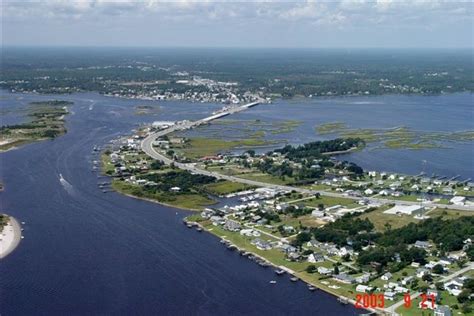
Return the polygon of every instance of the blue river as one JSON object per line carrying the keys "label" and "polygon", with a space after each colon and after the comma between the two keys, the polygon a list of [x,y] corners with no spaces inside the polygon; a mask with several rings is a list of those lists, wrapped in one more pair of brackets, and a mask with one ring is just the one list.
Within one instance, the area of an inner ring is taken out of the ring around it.
{"label": "blue river", "polygon": [[[3,92],[0,103],[4,118],[1,125],[18,123],[25,119],[13,114],[12,109],[25,106],[30,101],[57,99],[75,101],[67,118],[68,133],[63,137],[30,145],[0,154],[0,178],[6,187],[0,194],[1,211],[11,215],[24,222],[24,238],[17,249],[0,263],[0,314],[5,315],[240,315],[353,315],[362,312],[349,305],[341,305],[334,297],[320,291],[309,292],[304,284],[290,282],[287,276],[277,277],[271,269],[265,269],[231,251],[226,250],[215,236],[187,229],[181,220],[189,212],[127,197],[113,192],[103,194],[97,185],[104,180],[91,170],[94,146],[104,144],[120,135],[125,135],[142,123],[157,120],[195,119],[205,116],[221,106],[213,104],[195,104],[184,102],[160,102],[160,112],[149,116],[134,116],[134,105],[156,103],[151,101],[128,100],[106,97],[91,93],[54,96],[41,96],[30,94],[12,94]],[[268,283],[277,278],[277,285]]]}

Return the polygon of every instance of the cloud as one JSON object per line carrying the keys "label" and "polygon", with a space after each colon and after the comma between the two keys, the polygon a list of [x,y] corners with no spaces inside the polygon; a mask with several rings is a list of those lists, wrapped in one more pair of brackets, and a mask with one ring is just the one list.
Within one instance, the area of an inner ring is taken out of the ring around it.
{"label": "cloud", "polygon": [[[413,38],[427,35],[417,33],[429,31],[433,33],[438,32],[439,43],[450,43],[460,37],[471,46],[472,29],[474,12],[471,1],[460,2],[413,0],[409,1],[393,0],[289,1],[263,1],[255,2],[248,0],[233,1],[191,0],[132,0],[51,0],[23,2],[19,1],[3,0],[1,6],[1,17],[4,30],[2,36],[14,42],[35,40],[35,34],[42,31],[41,35],[45,40],[52,41],[46,34],[56,34],[58,41],[62,40],[60,28],[67,29],[69,33],[76,34],[86,29],[90,31],[89,36],[93,42],[117,41],[117,33],[127,31],[143,34],[160,42],[174,42],[176,37],[187,38],[187,42],[199,41],[201,43],[227,42],[246,43],[253,38],[257,42],[264,44],[272,39],[277,43],[305,43],[303,37],[309,38],[309,42],[323,40],[340,45],[353,42],[359,38],[361,43],[367,43],[371,38],[398,38],[402,41],[418,42]],[[373,46],[377,46],[379,40],[374,39]],[[283,34],[288,38],[282,38]]]}

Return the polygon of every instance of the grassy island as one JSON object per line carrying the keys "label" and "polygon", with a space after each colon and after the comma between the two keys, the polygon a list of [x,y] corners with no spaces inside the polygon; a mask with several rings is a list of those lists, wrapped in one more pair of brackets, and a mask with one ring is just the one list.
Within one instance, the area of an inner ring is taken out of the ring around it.
{"label": "grassy island", "polygon": [[36,141],[51,139],[62,135],[66,133],[64,118],[64,116],[68,113],[67,106],[72,104],[72,102],[66,101],[53,100],[49,101],[31,102],[28,106],[28,121],[22,124],[10,125],[4,126],[0,128],[0,150],[6,150]]}

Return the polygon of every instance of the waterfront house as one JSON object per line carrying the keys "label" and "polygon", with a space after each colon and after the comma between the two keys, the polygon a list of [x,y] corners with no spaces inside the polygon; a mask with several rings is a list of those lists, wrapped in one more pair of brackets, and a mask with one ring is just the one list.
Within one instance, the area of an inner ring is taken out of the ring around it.
{"label": "waterfront house", "polygon": [[351,276],[347,274],[343,273],[339,273],[341,274],[334,275],[333,278],[334,279],[339,282],[347,284],[351,284],[355,283],[355,279]]}
{"label": "waterfront house", "polygon": [[251,244],[255,245],[256,248],[260,250],[268,250],[272,249],[272,247],[269,243],[262,240],[258,238],[251,241]]}
{"label": "waterfront house", "polygon": [[323,267],[319,267],[318,266],[317,271],[319,274],[327,276],[328,275],[332,275],[333,271],[334,270]]}
{"label": "waterfront house", "polygon": [[311,263],[315,263],[322,262],[325,260],[323,255],[320,253],[313,253],[309,255],[307,261]]}
{"label": "waterfront house", "polygon": [[356,286],[356,290],[357,292],[368,293],[372,291],[373,289],[373,287],[359,284],[359,285]]}
{"label": "waterfront house", "polygon": [[240,230],[241,228],[241,227],[240,223],[234,220],[227,219],[225,222],[224,226],[223,228],[227,230],[235,232]]}

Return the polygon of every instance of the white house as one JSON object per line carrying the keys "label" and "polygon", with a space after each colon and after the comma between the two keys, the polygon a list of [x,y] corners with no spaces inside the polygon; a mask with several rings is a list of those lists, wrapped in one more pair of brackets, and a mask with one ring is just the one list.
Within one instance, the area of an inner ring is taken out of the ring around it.
{"label": "white house", "polygon": [[458,205],[463,206],[466,200],[466,197],[462,196],[454,196],[454,197],[450,199],[450,203],[455,204],[453,205]]}
{"label": "white house", "polygon": [[372,291],[373,287],[368,286],[359,284],[359,285],[356,286],[356,291],[358,292],[367,293],[371,291]]}

